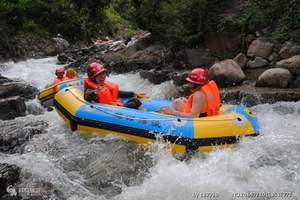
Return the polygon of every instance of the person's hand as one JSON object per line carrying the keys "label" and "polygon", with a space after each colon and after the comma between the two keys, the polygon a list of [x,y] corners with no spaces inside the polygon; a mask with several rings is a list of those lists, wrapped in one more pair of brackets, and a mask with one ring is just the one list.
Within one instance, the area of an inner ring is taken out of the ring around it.
{"label": "person's hand", "polygon": [[161,107],[160,110],[162,112],[165,114],[170,115],[172,115],[173,112],[171,111],[173,111],[171,107]]}
{"label": "person's hand", "polygon": [[139,94],[135,93],[136,98],[148,98],[146,95],[146,93],[137,93]]}

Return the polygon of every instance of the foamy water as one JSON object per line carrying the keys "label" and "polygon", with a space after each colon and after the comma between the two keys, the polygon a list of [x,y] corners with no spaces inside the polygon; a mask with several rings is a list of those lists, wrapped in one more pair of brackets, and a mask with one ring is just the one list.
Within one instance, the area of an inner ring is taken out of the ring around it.
{"label": "foamy water", "polygon": [[[138,200],[143,199],[148,200],[217,199],[258,199],[296,199],[300,197],[300,102],[280,102],[272,105],[264,104],[253,107],[258,116],[261,127],[261,135],[254,138],[243,138],[237,148],[220,150],[206,154],[199,153],[189,160],[183,162],[175,159],[169,151],[165,150],[158,144],[153,145],[152,151],[143,151],[135,144],[112,136],[104,137],[84,136],[72,132],[66,128],[63,122],[54,111],[35,116],[30,115],[16,120],[43,120],[49,123],[46,134],[34,136],[24,148],[23,154],[16,154],[12,155],[0,154],[2,162],[12,163],[22,167],[22,175],[24,180],[42,180],[53,184],[53,188],[62,194],[58,195],[63,199],[91,199]],[[1,72],[3,76],[22,79],[39,88],[43,87],[54,78],[56,58],[48,58],[17,63],[5,63],[8,67]],[[118,82],[122,90],[132,90],[138,92],[145,92],[152,97],[169,97],[175,89],[171,82],[166,82],[159,85],[154,85],[143,79],[137,74],[110,75],[109,79]],[[34,100],[27,103],[27,105],[34,105],[38,103]],[[274,198],[279,193],[287,195],[284,197]]]}

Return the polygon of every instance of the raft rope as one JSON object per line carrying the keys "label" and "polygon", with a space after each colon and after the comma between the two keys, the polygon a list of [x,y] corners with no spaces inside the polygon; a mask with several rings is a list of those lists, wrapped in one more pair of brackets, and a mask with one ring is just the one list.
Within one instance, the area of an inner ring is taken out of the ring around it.
{"label": "raft rope", "polygon": [[239,120],[237,121],[243,120],[239,117],[226,119],[213,119],[189,118],[185,118],[183,117],[182,119],[175,116],[165,116],[170,118],[166,119],[156,118],[144,118],[132,117],[121,115],[120,115],[116,113],[109,112],[105,110],[98,107],[98,106],[91,103],[83,100],[75,94],[69,89],[64,90],[68,92],[69,92],[79,101],[90,106],[90,107],[100,111],[106,114],[115,116],[115,117],[128,119],[129,120],[148,121],[172,121],[176,120],[177,122],[186,121],[213,121],[211,122],[218,121],[228,121]]}

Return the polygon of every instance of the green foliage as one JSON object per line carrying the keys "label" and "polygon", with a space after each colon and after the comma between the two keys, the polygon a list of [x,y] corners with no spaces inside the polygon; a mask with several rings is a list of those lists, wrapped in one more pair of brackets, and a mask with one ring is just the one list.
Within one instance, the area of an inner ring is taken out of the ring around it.
{"label": "green foliage", "polygon": [[281,41],[291,39],[299,41],[300,17],[300,0],[244,0],[242,8],[240,12],[233,14],[228,14],[228,10],[234,8],[236,0],[121,0],[9,0],[0,0],[0,28],[7,36],[14,35],[20,31],[32,32],[43,36],[47,35],[52,36],[60,33],[68,39],[73,41],[94,38],[99,30],[106,32],[116,32],[125,28],[129,28],[128,37],[132,36],[137,28],[147,30],[151,32],[155,40],[174,47],[187,46],[198,46],[203,44],[203,39],[205,35],[213,32],[231,32],[236,30],[243,35],[270,26],[273,30],[270,36],[275,40]]}
{"label": "green foliage", "polygon": [[45,32],[49,35],[55,35],[59,32],[68,39],[72,40],[85,39],[95,36],[104,20],[103,10],[109,5],[109,0],[56,0],[58,1],[50,0],[0,0],[0,16],[4,21],[2,25],[5,29],[15,33],[22,31],[32,32],[45,36]]}

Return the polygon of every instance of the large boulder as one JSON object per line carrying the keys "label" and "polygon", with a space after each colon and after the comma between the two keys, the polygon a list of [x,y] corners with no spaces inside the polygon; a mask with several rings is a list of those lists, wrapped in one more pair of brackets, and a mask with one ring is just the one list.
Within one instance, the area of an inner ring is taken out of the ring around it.
{"label": "large boulder", "polygon": [[178,71],[174,73],[173,72],[172,77],[174,85],[179,86],[181,86],[187,83],[186,79],[190,71]]}
{"label": "large boulder", "polygon": [[281,59],[284,59],[289,58],[296,55],[300,54],[300,44],[295,43],[290,41],[287,42],[286,41],[281,49],[280,48],[279,55]]}
{"label": "large boulder", "polygon": [[17,192],[12,186],[19,182],[20,177],[20,173],[21,169],[17,166],[15,165],[11,165],[7,163],[0,163],[0,199],[6,199],[6,198],[7,195],[10,195],[10,198],[7,198],[8,199],[12,199],[14,198],[12,197],[17,195]]}
{"label": "large boulder", "polygon": [[289,87],[294,88],[300,88],[300,76],[299,76],[295,78],[296,79],[292,81]]}
{"label": "large boulder", "polygon": [[44,51],[47,57],[48,56],[54,56],[61,53],[69,47],[70,45],[68,41],[60,37],[55,37],[50,40],[47,45],[45,45]]}
{"label": "large boulder", "polygon": [[153,69],[151,70],[143,70],[140,72],[140,76],[145,79],[149,80],[150,82],[155,84],[159,84],[170,79],[171,78],[170,75],[172,72],[172,70],[160,70],[158,71]]}
{"label": "large boulder", "polygon": [[273,44],[270,42],[266,40],[262,39],[257,39],[253,41],[252,42],[249,47],[247,52],[247,56],[252,57],[261,57],[267,59],[271,54],[273,50]]}
{"label": "large boulder", "polygon": [[238,65],[239,63],[239,65],[242,69],[246,67],[247,65],[248,60],[245,54],[244,53],[240,53],[236,56],[234,56],[236,57],[232,59],[237,63]]}
{"label": "large boulder", "polygon": [[289,70],[280,68],[273,68],[267,70],[260,75],[256,83],[256,86],[263,87],[274,87],[285,88],[288,86],[289,80],[290,80],[292,76]]}
{"label": "large boulder", "polygon": [[25,101],[24,103],[24,98],[18,96],[14,96],[12,97],[4,98],[0,98],[0,108],[1,106],[0,115],[0,119],[3,120],[8,120],[16,118],[14,117],[25,116],[26,108]]}
{"label": "large boulder", "polygon": [[274,52],[269,56],[268,61],[272,62],[269,64],[273,64],[278,61],[279,57],[279,54],[275,52]]}
{"label": "large boulder", "polygon": [[244,73],[240,67],[236,62],[231,59],[229,59],[217,63],[212,66],[209,70],[209,78],[214,80],[217,81],[218,85],[222,86],[231,85],[242,82],[246,77]]}
{"label": "large boulder", "polygon": [[[33,99],[36,95],[38,91],[37,88],[34,87],[24,82],[18,82],[7,79],[5,80],[7,81],[2,81],[2,84],[0,84],[0,98],[6,98],[12,96],[20,96],[26,99]],[[4,80],[3,78],[2,80]]]}
{"label": "large boulder", "polygon": [[215,62],[216,58],[214,57],[209,49],[199,48],[192,49],[188,48],[177,52],[175,52],[175,63],[174,67],[178,69],[192,69],[197,66],[200,66],[209,67]]}
{"label": "large boulder", "polygon": [[249,85],[240,85],[242,86],[231,87],[222,89],[221,92],[222,99],[224,99],[227,103],[234,104],[238,104],[242,103],[247,106],[251,106],[259,104],[270,103],[274,103],[280,101],[299,101],[300,99],[300,90],[297,90],[289,88],[276,88],[262,87],[258,87],[254,88],[253,86]]}
{"label": "large boulder", "polygon": [[294,56],[290,58],[282,60],[276,63],[276,67],[283,68],[285,68],[289,70],[294,74],[296,75],[300,75],[300,55],[295,55],[297,56]]}
{"label": "large boulder", "polygon": [[250,60],[247,65],[249,68],[255,68],[264,67],[268,65],[268,63],[266,59],[259,57],[255,57],[255,58],[254,60]]}
{"label": "large boulder", "polygon": [[17,152],[23,144],[35,135],[44,133],[46,128],[49,127],[47,123],[43,121],[39,121],[26,119],[27,120],[23,119],[17,118],[19,119],[8,121],[0,121],[0,152],[13,153]]}
{"label": "large boulder", "polygon": [[16,117],[25,115],[26,109],[25,100],[32,99],[34,98],[38,91],[35,87],[31,86],[26,83],[22,82],[18,82],[1,76],[1,73],[0,76],[0,107],[1,105],[0,114],[0,119],[5,120],[13,119]]}

